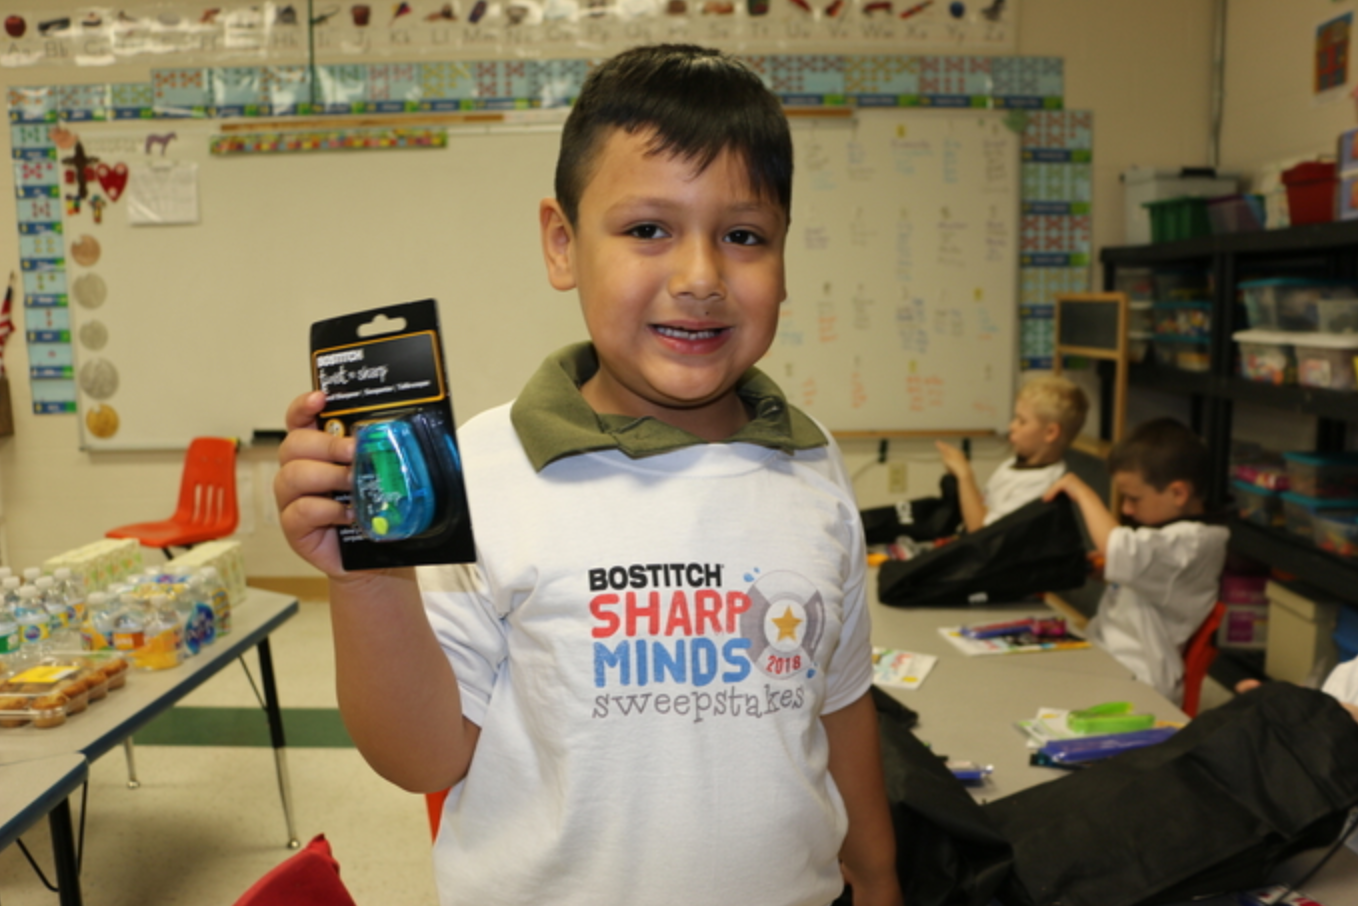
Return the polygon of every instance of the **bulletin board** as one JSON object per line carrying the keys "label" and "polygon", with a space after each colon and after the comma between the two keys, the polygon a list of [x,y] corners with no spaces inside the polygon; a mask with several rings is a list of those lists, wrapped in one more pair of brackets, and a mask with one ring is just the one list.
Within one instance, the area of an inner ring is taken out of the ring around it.
{"label": "bulletin board", "polygon": [[[95,215],[88,207],[64,217],[70,324],[83,444],[89,449],[141,449],[181,446],[194,435],[250,436],[281,427],[287,401],[309,387],[307,336],[312,321],[367,308],[429,297],[439,302],[457,420],[512,399],[546,354],[585,335],[574,296],[551,290],[542,269],[536,219],[538,200],[549,195],[560,126],[549,122],[449,127],[444,146],[217,156],[208,152],[221,123],[185,120],[174,123],[75,123],[85,152],[129,173],[120,198]],[[981,111],[859,110],[851,118],[794,120],[797,165],[792,229],[787,252],[789,294],[774,347],[763,364],[800,406],[837,430],[997,429],[1006,422],[1015,373],[1019,203],[1018,138],[997,114]],[[90,428],[94,411],[116,413],[117,429],[101,437]]]}

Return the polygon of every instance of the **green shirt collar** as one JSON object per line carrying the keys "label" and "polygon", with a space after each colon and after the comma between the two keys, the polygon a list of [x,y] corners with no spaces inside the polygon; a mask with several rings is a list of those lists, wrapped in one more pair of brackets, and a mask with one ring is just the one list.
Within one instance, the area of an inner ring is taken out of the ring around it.
{"label": "green shirt collar", "polygon": [[[578,390],[599,368],[593,344],[581,343],[566,347],[546,359],[511,407],[511,422],[536,471],[558,459],[591,451],[617,449],[634,459],[704,443],[702,438],[653,418],[596,414]],[[788,403],[774,381],[753,367],[742,378],[735,389],[755,416],[724,442],[746,442],[789,452],[826,445],[827,439],[818,426],[805,414]]]}

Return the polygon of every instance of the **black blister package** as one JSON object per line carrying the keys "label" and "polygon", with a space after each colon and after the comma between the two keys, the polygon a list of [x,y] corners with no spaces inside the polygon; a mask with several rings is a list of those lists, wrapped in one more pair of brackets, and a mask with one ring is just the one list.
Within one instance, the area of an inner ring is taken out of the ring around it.
{"label": "black blister package", "polygon": [[336,496],[354,511],[356,522],[339,530],[342,564],[347,571],[475,561],[475,547],[444,362],[436,301],[423,300],[360,312],[314,323],[311,329],[312,386],[327,393],[327,405],[318,418],[323,429],[334,435],[357,437],[353,491]]}

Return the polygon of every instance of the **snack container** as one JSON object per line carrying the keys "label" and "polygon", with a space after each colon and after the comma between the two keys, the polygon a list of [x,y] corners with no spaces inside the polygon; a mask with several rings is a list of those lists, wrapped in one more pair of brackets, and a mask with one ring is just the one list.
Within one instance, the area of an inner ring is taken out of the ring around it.
{"label": "snack container", "polygon": [[1358,334],[1310,334],[1304,341],[1299,335],[1295,347],[1298,383],[1302,385],[1342,391],[1352,391],[1358,388],[1355,362],[1358,357]]}
{"label": "snack container", "polygon": [[1241,376],[1252,381],[1277,385],[1296,384],[1296,361],[1295,348],[1289,335],[1278,331],[1252,329],[1232,334],[1239,348],[1238,367]]}
{"label": "snack container", "polygon": [[1285,524],[1286,529],[1294,535],[1314,540],[1314,521],[1316,514],[1320,513],[1330,519],[1351,519],[1358,518],[1358,499],[1327,499],[1305,496],[1292,491],[1281,492]]}
{"label": "snack container", "polygon": [[1288,452],[1283,454],[1289,480],[1289,490],[1306,497],[1332,499],[1341,498],[1358,498],[1358,452],[1330,453]]}
{"label": "snack container", "polygon": [[65,724],[68,714],[68,699],[58,694],[17,694],[0,695],[0,728],[6,729],[22,727],[30,725],[37,728],[53,728]]}
{"label": "snack container", "polygon": [[125,662],[115,655],[102,660],[79,654],[54,653],[23,669],[0,677],[0,728],[31,726],[38,728],[49,728],[63,725],[68,718],[87,709],[91,703],[105,698],[114,682],[114,675],[124,676]]}
{"label": "snack container", "polygon": [[1280,492],[1273,491],[1236,479],[1232,484],[1237,513],[1241,519],[1252,523],[1269,527],[1283,527],[1285,523],[1282,498]]}
{"label": "snack container", "polygon": [[1318,548],[1347,558],[1358,558],[1358,518],[1332,518],[1320,511],[1313,516],[1313,538]]}

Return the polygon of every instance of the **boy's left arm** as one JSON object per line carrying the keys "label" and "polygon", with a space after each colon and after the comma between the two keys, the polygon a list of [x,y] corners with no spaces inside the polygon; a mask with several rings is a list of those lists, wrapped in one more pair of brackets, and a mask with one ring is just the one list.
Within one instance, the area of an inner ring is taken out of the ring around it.
{"label": "boy's left arm", "polygon": [[829,770],[845,804],[849,826],[840,854],[844,878],[852,886],[854,906],[901,906],[903,899],[896,871],[896,843],[885,791],[876,710],[870,694],[866,693],[850,705],[821,717],[829,742]]}

